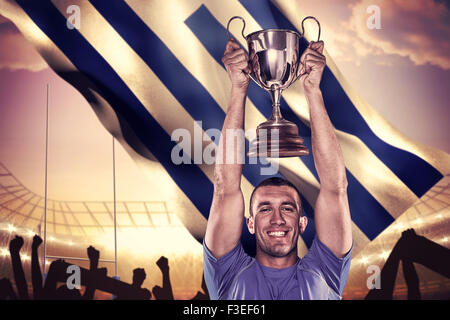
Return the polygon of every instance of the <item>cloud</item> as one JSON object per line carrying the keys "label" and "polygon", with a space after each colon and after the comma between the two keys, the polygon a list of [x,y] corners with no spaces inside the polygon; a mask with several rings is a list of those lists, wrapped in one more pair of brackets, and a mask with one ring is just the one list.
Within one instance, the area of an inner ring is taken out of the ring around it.
{"label": "cloud", "polygon": [[383,65],[389,64],[389,57],[383,54],[382,50],[366,42],[358,37],[356,33],[342,26],[335,26],[331,29],[333,33],[324,35],[327,51],[336,60],[344,62],[352,62],[358,66],[370,55],[372,59],[372,63]]}
{"label": "cloud", "polygon": [[26,39],[14,25],[14,24],[4,17],[0,15],[0,43],[2,44],[0,47],[0,69],[6,68],[12,70],[25,69],[33,71],[39,71],[48,67],[47,63],[45,61],[36,50],[31,43],[29,43]]}
{"label": "cloud", "polygon": [[[321,38],[325,41],[325,48],[330,55],[337,63],[342,62],[351,63],[358,67],[369,58],[372,64],[381,65],[388,65],[392,63],[392,56],[384,53],[381,49],[371,44],[366,42],[351,28],[349,23],[353,14],[352,8],[361,2],[361,0],[346,0],[345,2],[333,0],[323,0],[319,1],[303,1],[298,4],[305,15],[309,15],[316,16],[320,21],[322,28]],[[312,22],[306,25],[309,35],[315,38],[316,30],[316,25]],[[364,11],[364,19],[368,16]]]}
{"label": "cloud", "polygon": [[[394,54],[407,57],[417,65],[432,64],[446,70],[450,69],[450,23],[450,14],[448,2],[440,0],[387,0],[374,2],[373,0],[363,0],[350,6],[352,13],[349,20],[342,24],[346,29],[357,36],[357,40],[354,40],[354,48],[360,56],[387,54]],[[366,20],[372,15],[365,10],[375,3],[380,7],[381,19],[381,29],[368,29]]]}

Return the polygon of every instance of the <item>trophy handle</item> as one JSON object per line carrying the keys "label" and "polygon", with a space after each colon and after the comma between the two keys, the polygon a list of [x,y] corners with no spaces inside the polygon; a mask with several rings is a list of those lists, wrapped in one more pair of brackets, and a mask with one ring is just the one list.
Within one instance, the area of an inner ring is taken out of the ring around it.
{"label": "trophy handle", "polygon": [[228,40],[232,39],[229,31],[229,27],[232,20],[237,19],[241,19],[243,23],[243,27],[241,33],[243,38],[246,39],[246,36],[244,34],[244,30],[246,26],[245,20],[242,17],[238,16],[234,16],[228,21],[227,28],[227,32]]}
{"label": "trophy handle", "polygon": [[[245,37],[244,32],[246,25],[245,21],[242,17],[238,16],[234,16],[228,21],[227,28],[227,32],[228,40],[232,39],[231,38],[230,31],[229,33],[229,28],[231,21],[235,19],[239,19],[242,20],[243,24],[243,27],[241,33],[243,38],[246,40],[246,35]],[[249,77],[262,88],[264,89],[252,75],[253,74],[249,73]]]}
{"label": "trophy handle", "polygon": [[[321,27],[319,22],[315,17],[311,16],[308,16],[304,18],[301,23],[302,27],[302,31],[301,35],[303,38],[304,34],[304,24],[305,20],[310,19],[312,19],[316,21],[318,25],[319,29],[318,30],[318,36],[317,41],[320,41],[321,29]],[[299,78],[305,74],[305,72],[299,74],[296,78],[291,84],[298,80]]]}
{"label": "trophy handle", "polygon": [[318,25],[318,36],[317,41],[320,41],[321,29],[320,23],[319,22],[315,17],[311,16],[308,16],[304,18],[301,23],[302,29],[301,37],[302,36],[303,38],[304,34],[304,22],[308,19],[312,19],[316,21]]}

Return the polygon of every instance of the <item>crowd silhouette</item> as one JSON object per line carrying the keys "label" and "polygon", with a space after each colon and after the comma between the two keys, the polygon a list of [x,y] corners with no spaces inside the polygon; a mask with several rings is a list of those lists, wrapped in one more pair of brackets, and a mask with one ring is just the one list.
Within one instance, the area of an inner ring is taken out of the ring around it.
{"label": "crowd silhouette", "polygon": [[450,279],[450,250],[422,236],[416,234],[415,229],[408,229],[403,231],[401,236],[395,245],[381,271],[379,278],[380,288],[371,288],[365,298],[367,300],[392,300],[399,265],[401,260],[404,277],[407,288],[407,300],[421,300],[420,283],[419,278],[413,263],[418,263]]}
{"label": "crowd silhouette", "polygon": [[[32,293],[31,298],[21,260],[20,251],[24,244],[24,239],[17,235],[9,242],[9,248],[16,292],[9,278],[0,279],[0,300],[28,300],[32,299],[37,300],[93,300],[96,289],[113,294],[113,299],[120,300],[146,300],[152,298],[152,292],[155,300],[174,300],[173,292],[169,274],[169,261],[165,256],[160,257],[156,263],[161,271],[163,280],[162,287],[154,286],[151,292],[142,286],[146,277],[144,268],[137,268],[133,270],[132,284],[130,284],[108,276],[106,268],[98,268],[100,252],[90,245],[87,249],[87,255],[89,259],[89,269],[76,266],[80,274],[78,287],[71,284],[69,285],[71,273],[69,268],[74,265],[68,263],[61,259],[55,260],[51,263],[44,281],[41,271],[38,250],[43,241],[38,235],[34,235],[31,247],[32,251],[31,260],[31,275]],[[199,291],[193,299],[209,299],[205,284],[203,279],[202,285],[203,293]],[[80,292],[80,286],[85,286],[84,294]]]}
{"label": "crowd silhouette", "polygon": [[[157,300],[174,300],[173,292],[169,272],[169,261],[165,256],[160,257],[156,263],[162,274],[162,286],[154,286],[151,291],[142,287],[147,274],[143,268],[137,268],[133,270],[132,284],[130,284],[108,276],[106,268],[98,268],[100,252],[90,245],[87,249],[87,255],[89,259],[89,269],[78,267],[80,271],[80,285],[86,286],[82,295],[80,289],[72,286],[68,286],[69,269],[72,265],[60,259],[52,262],[49,267],[47,275],[44,282],[41,270],[38,252],[39,247],[42,243],[42,239],[37,235],[33,236],[31,262],[31,275],[32,293],[31,298],[21,260],[20,251],[24,244],[24,239],[17,235],[10,240],[9,249],[16,291],[8,278],[0,279],[0,300],[27,300],[31,299],[38,300],[93,300],[96,289],[113,294],[114,299],[121,300],[144,300],[153,298]],[[380,287],[371,289],[366,296],[365,300],[392,300],[398,269],[401,261],[407,289],[407,298],[411,300],[421,300],[420,281],[413,263],[418,263],[450,279],[450,250],[422,236],[416,234],[413,228],[404,231],[392,250],[379,276]],[[203,275],[201,288],[191,300],[209,300],[209,295]]]}

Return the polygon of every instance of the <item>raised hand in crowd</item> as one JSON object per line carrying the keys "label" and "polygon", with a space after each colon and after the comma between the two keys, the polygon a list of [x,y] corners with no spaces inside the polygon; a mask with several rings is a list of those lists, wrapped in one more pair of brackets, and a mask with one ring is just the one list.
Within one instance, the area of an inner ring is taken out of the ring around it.
{"label": "raised hand in crowd", "polygon": [[153,293],[155,297],[155,299],[160,300],[174,300],[174,299],[169,273],[169,266],[167,257],[161,256],[156,263],[157,265],[160,269],[162,273],[163,279],[163,287],[158,286],[154,286],[152,290]]}
{"label": "raised hand in crowd", "polygon": [[99,260],[100,256],[100,252],[92,246],[87,247],[87,254],[89,258],[90,264],[90,270],[92,273],[90,274],[91,280],[87,283],[85,292],[82,298],[85,300],[93,300],[96,288],[96,283],[101,275],[106,276],[106,272],[107,272],[106,268],[98,269]]}
{"label": "raised hand in crowd", "polygon": [[34,300],[39,300],[43,298],[42,293],[43,295],[43,282],[42,275],[39,263],[38,248],[42,243],[42,239],[37,234],[33,238],[32,245],[31,268],[31,272],[33,291],[33,296]]}
{"label": "raised hand in crowd", "polygon": [[20,251],[24,243],[23,238],[17,235],[10,241],[9,248],[11,257],[11,261],[13,269],[14,277],[19,296],[20,299],[25,300],[29,300],[28,289],[27,284],[20,256]]}

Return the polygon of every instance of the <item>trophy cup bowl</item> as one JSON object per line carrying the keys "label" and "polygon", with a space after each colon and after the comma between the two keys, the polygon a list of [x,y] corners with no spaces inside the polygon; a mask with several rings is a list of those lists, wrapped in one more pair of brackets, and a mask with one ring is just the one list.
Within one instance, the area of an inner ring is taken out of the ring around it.
{"label": "trophy cup bowl", "polygon": [[280,100],[282,92],[304,74],[299,74],[301,55],[299,45],[304,33],[303,22],[308,19],[314,19],[319,27],[318,41],[320,37],[320,25],[316,18],[310,16],[303,19],[302,24],[302,35],[295,31],[283,29],[268,29],[254,32],[246,36],[244,35],[245,21],[242,17],[234,16],[229,21],[227,27],[228,36],[230,39],[229,26],[232,20],[241,19],[243,23],[242,35],[247,42],[248,47],[250,74],[251,79],[270,94],[273,109],[271,119],[258,125],[256,132],[257,136],[251,143],[247,156],[252,157],[294,157],[308,155],[309,151],[303,144],[303,140],[298,133],[298,127],[293,123],[283,118],[280,111]]}

